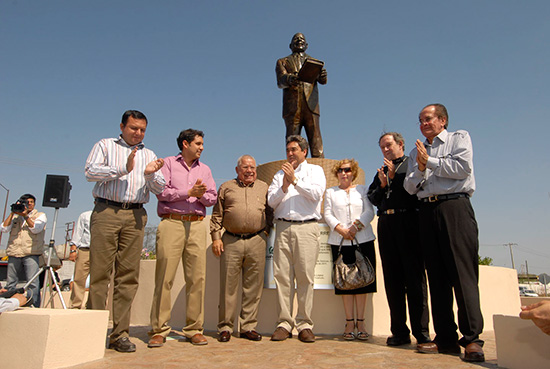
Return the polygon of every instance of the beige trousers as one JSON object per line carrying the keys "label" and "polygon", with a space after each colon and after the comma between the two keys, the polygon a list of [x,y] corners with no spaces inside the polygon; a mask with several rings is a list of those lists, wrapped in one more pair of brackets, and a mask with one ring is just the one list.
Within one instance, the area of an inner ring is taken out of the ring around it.
{"label": "beige trousers", "polygon": [[155,273],[155,288],[151,310],[151,324],[152,328],[148,335],[161,335],[165,337],[170,333],[171,327],[167,324],[171,317],[172,302],[171,297],[171,290],[180,261],[182,261],[186,288],[186,325],[183,329],[184,335],[189,338],[198,333],[203,333],[204,313],[205,278],[206,270],[206,238],[207,226],[205,221],[185,221],[167,218],[162,220],[159,225],[157,231],[156,247],[157,257]]}
{"label": "beige trousers", "polygon": [[90,275],[90,285],[87,309],[106,310],[106,305],[111,274],[114,266],[114,288],[112,308],[113,328],[110,337],[111,343],[122,337],[128,337],[132,303],[138,288],[141,252],[143,245],[144,229],[147,222],[146,209],[124,209],[108,206],[103,203],[97,203],[94,208],[91,218]]}
{"label": "beige trousers", "polygon": [[75,263],[73,285],[70,300],[70,309],[81,309],[82,307],[86,286],[86,281],[88,276],[90,272],[90,248],[79,248],[77,252],[77,257]]}
{"label": "beige trousers", "polygon": [[240,331],[244,332],[256,329],[258,309],[263,289],[266,252],[266,236],[263,232],[249,239],[244,240],[225,233],[222,238],[224,250],[220,257],[220,291],[218,332],[227,331],[233,333],[235,313],[237,308],[239,279],[242,275],[242,292],[240,318],[241,324]]}
{"label": "beige trousers", "polygon": [[[291,332],[294,327],[299,331],[306,329],[312,329],[313,323],[311,316],[313,305],[314,283],[314,271],[319,251],[320,230],[317,222],[300,224],[282,221],[276,221],[276,236],[273,255],[274,269],[274,277],[277,290],[278,302],[278,312],[279,316],[277,326],[282,327]],[[297,292],[298,308],[296,318],[292,318],[294,296]]]}

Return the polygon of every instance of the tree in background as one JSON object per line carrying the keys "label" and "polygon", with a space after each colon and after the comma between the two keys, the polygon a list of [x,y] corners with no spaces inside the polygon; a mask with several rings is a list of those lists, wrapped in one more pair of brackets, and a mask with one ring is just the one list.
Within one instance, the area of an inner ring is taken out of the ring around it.
{"label": "tree in background", "polygon": [[478,254],[478,264],[481,265],[492,265],[493,261],[493,259],[489,257],[485,257],[481,258]]}

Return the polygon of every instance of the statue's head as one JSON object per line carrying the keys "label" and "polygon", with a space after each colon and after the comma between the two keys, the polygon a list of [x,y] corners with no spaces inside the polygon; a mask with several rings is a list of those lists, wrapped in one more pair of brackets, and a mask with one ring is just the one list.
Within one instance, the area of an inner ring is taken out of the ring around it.
{"label": "statue's head", "polygon": [[294,52],[304,52],[307,50],[308,46],[305,36],[301,33],[296,33],[292,38],[291,42],[289,46],[293,53]]}

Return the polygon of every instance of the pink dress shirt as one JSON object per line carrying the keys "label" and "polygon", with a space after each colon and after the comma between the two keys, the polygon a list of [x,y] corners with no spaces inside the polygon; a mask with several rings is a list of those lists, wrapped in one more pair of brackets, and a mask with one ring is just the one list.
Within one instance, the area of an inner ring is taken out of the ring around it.
{"label": "pink dress shirt", "polygon": [[[210,168],[205,164],[197,160],[189,168],[180,153],[176,156],[171,156],[164,159],[165,163],[161,170],[166,182],[165,188],[163,192],[157,195],[158,201],[157,212],[159,216],[166,214],[186,214],[206,216],[206,207],[212,206],[216,203],[217,197],[216,185],[213,179]],[[199,178],[207,186],[207,190],[201,198],[191,197],[187,195],[190,190]]]}

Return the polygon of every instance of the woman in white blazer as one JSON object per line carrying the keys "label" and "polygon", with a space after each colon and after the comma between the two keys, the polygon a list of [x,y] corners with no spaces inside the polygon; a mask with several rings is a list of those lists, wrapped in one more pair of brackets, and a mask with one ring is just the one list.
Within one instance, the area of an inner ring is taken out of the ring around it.
{"label": "woman in white blazer", "polygon": [[[371,263],[376,271],[376,262],[374,246],[375,237],[370,224],[374,216],[374,209],[367,197],[368,186],[352,184],[358,173],[358,163],[353,159],[344,159],[337,162],[333,168],[333,173],[339,180],[340,185],[327,189],[325,194],[324,211],[325,221],[330,229],[328,242],[331,246],[333,260],[336,260],[340,243],[342,242],[343,263],[350,264],[355,261],[355,247],[351,247],[351,240],[357,240],[362,253]],[[347,340],[366,340],[370,337],[366,331],[364,323],[364,317],[366,302],[366,294],[376,292],[376,279],[371,285],[353,290],[340,290],[335,288],[335,294],[342,296],[346,319],[346,323],[343,338]]]}

